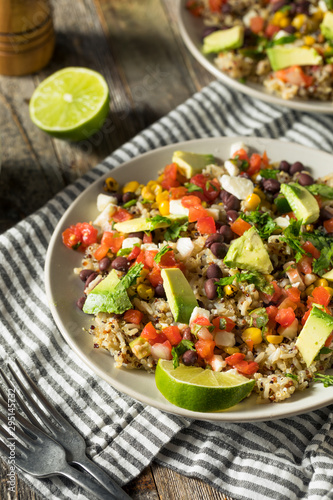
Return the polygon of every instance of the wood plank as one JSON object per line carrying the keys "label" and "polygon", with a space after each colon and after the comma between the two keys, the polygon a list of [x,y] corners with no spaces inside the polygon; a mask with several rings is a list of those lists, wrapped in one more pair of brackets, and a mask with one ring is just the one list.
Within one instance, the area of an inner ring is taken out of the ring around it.
{"label": "wood plank", "polygon": [[133,500],[159,500],[159,496],[157,492],[155,483],[153,475],[150,467],[147,467],[138,477],[134,479],[124,487],[124,490],[130,495]]}

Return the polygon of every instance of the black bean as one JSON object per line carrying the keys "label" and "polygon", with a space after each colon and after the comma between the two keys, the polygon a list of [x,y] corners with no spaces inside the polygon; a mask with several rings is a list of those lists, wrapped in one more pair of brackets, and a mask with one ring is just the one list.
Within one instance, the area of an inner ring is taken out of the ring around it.
{"label": "black bean", "polygon": [[122,193],[120,193],[113,191],[115,192],[112,192],[108,193],[117,199],[117,204],[121,204],[122,202]]}
{"label": "black bean", "polygon": [[135,193],[131,192],[127,192],[122,195],[122,202],[125,203],[126,203],[134,199],[136,199],[136,197]]}
{"label": "black bean", "polygon": [[186,350],[182,357],[183,364],[187,366],[192,366],[197,362],[198,358],[196,351],[188,350],[187,352]]}
{"label": "black bean", "polygon": [[192,340],[192,336],[191,329],[190,327],[186,327],[182,332],[182,338],[185,340],[190,340],[190,341]]}
{"label": "black bean", "polygon": [[223,236],[224,240],[226,243],[230,243],[233,238],[234,238],[234,234],[229,225],[224,225],[219,229],[219,233]]}
{"label": "black bean", "polygon": [[213,300],[217,297],[217,292],[216,281],[219,281],[215,278],[210,278],[212,279],[208,279],[204,284],[204,287],[206,295],[208,299]]}
{"label": "black bean", "polygon": [[163,284],[158,284],[155,288],[155,295],[161,298],[165,298],[166,297],[165,290]]}
{"label": "black bean", "polygon": [[279,165],[279,170],[282,171],[289,173],[290,167],[290,163],[288,161],[284,160],[282,160]]}
{"label": "black bean", "polygon": [[241,176],[243,178],[251,180],[251,175],[246,172],[243,172]]}
{"label": "black bean", "polygon": [[278,180],[274,179],[264,179],[262,183],[263,187],[266,192],[274,194],[275,193],[279,192],[280,188],[280,184]]}
{"label": "black bean", "polygon": [[103,272],[108,270],[110,266],[111,262],[111,259],[108,257],[103,257],[99,262],[99,270]]}
{"label": "black bean", "polygon": [[220,259],[224,258],[227,253],[228,249],[227,245],[223,243],[221,243],[215,242],[217,243],[213,243],[210,247],[210,249],[214,256]]}
{"label": "black bean", "polygon": [[289,34],[293,34],[297,31],[295,27],[291,25],[288,26],[282,29],[285,31]]}
{"label": "black bean", "polygon": [[85,302],[86,298],[84,295],[83,297],[79,298],[76,303],[77,307],[81,310],[82,310]]}
{"label": "black bean", "polygon": [[306,173],[300,173],[297,178],[298,182],[301,186],[308,186],[314,184],[314,180],[312,176]]}
{"label": "black bean", "polygon": [[323,220],[328,220],[332,218],[333,218],[333,207],[327,206],[326,207],[322,207],[320,210],[320,218]]}
{"label": "black bean", "polygon": [[91,274],[95,272],[94,271],[89,269],[82,269],[79,275],[80,279],[84,282],[86,282],[86,281]]}
{"label": "black bean", "polygon": [[213,263],[214,264],[209,265],[209,266],[206,273],[207,279],[215,278],[219,279],[222,278],[223,275],[221,270],[219,266],[218,265]]}
{"label": "black bean", "polygon": [[308,15],[309,14],[309,10],[310,2],[307,0],[303,0],[297,4],[296,5],[296,13],[299,14],[304,14]]}
{"label": "black bean", "polygon": [[85,289],[98,275],[98,273],[96,272],[94,272],[90,274],[85,282]]}
{"label": "black bean", "polygon": [[138,232],[133,232],[128,234],[128,238],[135,238],[135,237],[140,239],[143,240],[144,234],[144,232],[142,231]]}
{"label": "black bean", "polygon": [[211,248],[209,247],[214,243],[218,242],[223,244],[224,238],[221,234],[217,233],[214,234],[209,236],[208,236],[205,242],[205,247]]}
{"label": "black bean", "polygon": [[280,0],[276,2],[275,2],[270,5],[271,9],[271,11],[275,13],[287,4],[287,1],[285,0]]}
{"label": "black bean", "polygon": [[118,256],[113,260],[111,265],[113,269],[120,271],[126,272],[129,269],[130,263],[126,257]]}
{"label": "black bean", "polygon": [[238,216],[238,212],[234,210],[228,210],[226,213],[228,223],[230,224],[234,223],[237,220]]}
{"label": "black bean", "polygon": [[296,162],[295,162],[291,165],[289,173],[291,174],[289,175],[293,175],[297,172],[302,172],[300,171],[304,170],[304,164],[298,161]]}
{"label": "black bean", "polygon": [[222,201],[226,210],[237,210],[237,212],[240,208],[240,201],[237,197],[230,193],[224,190],[222,190],[220,194],[220,198]]}

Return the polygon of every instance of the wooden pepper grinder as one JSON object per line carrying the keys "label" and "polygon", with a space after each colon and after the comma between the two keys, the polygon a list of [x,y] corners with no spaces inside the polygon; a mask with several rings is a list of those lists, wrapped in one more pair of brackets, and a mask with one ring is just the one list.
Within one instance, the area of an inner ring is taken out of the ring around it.
{"label": "wooden pepper grinder", "polygon": [[35,72],[43,68],[49,61],[53,53],[55,41],[55,36],[53,26],[51,6],[49,0],[0,0],[0,74],[14,76],[19,76]]}

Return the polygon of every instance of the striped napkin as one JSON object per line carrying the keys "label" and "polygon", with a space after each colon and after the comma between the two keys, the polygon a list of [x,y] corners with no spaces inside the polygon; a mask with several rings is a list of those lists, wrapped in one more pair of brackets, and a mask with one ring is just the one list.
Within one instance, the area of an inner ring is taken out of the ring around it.
{"label": "striped napkin", "polygon": [[[138,402],[116,391],[84,365],[68,346],[56,328],[49,310],[45,293],[43,272],[46,250],[53,231],[60,217],[75,198],[98,177],[118,165],[146,151],[175,142],[197,138],[225,135],[231,136],[244,135],[280,138],[333,152],[333,117],[328,115],[314,115],[296,112],[284,107],[274,107],[227,89],[219,82],[214,82],[123,146],[83,177],[60,193],[43,207],[0,237],[1,267],[0,305],[1,363],[16,356],[57,407],[84,434],[90,456],[120,483],[125,484],[137,475],[153,460],[182,474],[200,478],[236,500],[293,500],[297,499],[324,500],[333,499],[333,455],[332,406],[301,416],[265,423],[220,424],[192,420],[166,414]],[[90,498],[69,482],[59,478],[40,480],[25,476],[25,480],[40,494],[49,499]]]}

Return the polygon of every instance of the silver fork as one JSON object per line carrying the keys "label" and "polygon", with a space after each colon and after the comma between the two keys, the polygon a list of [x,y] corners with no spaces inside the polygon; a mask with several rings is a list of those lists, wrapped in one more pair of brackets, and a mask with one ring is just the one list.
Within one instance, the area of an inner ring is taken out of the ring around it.
{"label": "silver fork", "polygon": [[[100,500],[119,499],[115,496],[111,495],[108,491],[90,476],[72,467],[67,463],[65,450],[62,446],[42,431],[20,415],[15,413],[15,423],[19,422],[19,426],[15,425],[15,436],[12,432],[14,429],[10,428],[11,432],[9,432],[2,426],[0,426],[0,451],[9,456],[10,449],[6,443],[13,444],[13,438],[15,441],[15,466],[27,473],[33,476],[41,478],[46,478],[57,475],[62,475],[70,479],[88,491]],[[0,412],[0,421],[7,426],[8,418]],[[5,410],[7,405],[4,399],[0,396],[0,404]]]}
{"label": "silver fork", "polygon": [[[76,464],[80,466],[88,472],[113,496],[108,498],[114,498],[117,500],[130,500],[130,496],[104,471],[86,456],[86,444],[80,433],[52,406],[26,372],[16,358],[15,363],[19,371],[20,377],[24,379],[28,387],[26,388],[11,366],[7,366],[20,390],[33,409],[33,414],[32,412],[18,393],[15,387],[0,367],[0,373],[8,388],[15,389],[15,398],[33,425],[45,433],[45,429],[36,418],[35,413],[40,419],[46,428],[46,432],[65,449],[67,462],[71,464]],[[0,393],[4,398],[4,394],[0,387]],[[32,393],[36,396],[37,402],[31,395]]]}

